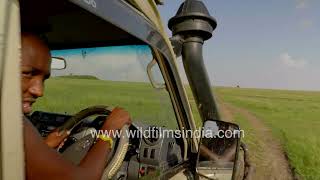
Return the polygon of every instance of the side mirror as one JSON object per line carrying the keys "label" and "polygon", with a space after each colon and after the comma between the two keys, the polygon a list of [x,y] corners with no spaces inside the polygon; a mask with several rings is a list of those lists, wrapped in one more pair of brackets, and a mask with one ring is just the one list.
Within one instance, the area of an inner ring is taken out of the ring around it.
{"label": "side mirror", "polygon": [[235,178],[234,175],[236,171],[236,167],[238,156],[241,134],[242,134],[238,125],[231,123],[222,121],[212,120],[207,120],[204,124],[201,139],[199,145],[199,149],[197,161],[196,166],[196,171],[199,179],[213,179],[230,180]]}
{"label": "side mirror", "polygon": [[60,57],[52,57],[51,60],[51,70],[62,70],[66,68],[67,64],[66,65],[66,60],[64,58]]}

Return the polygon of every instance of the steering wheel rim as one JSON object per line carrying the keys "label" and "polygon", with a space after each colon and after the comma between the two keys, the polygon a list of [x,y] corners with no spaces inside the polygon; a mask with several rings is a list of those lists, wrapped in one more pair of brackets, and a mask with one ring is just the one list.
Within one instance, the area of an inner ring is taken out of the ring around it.
{"label": "steering wheel rim", "polygon": [[82,110],[81,111],[77,113],[65,122],[62,126],[58,127],[58,132],[65,131],[65,130],[70,131],[76,126],[84,120],[84,118],[88,117],[92,115],[99,114],[103,114],[107,115],[111,113],[113,109],[112,107],[102,105],[98,105],[96,106],[92,106]]}
{"label": "steering wheel rim", "polygon": [[[110,160],[108,164],[107,164],[102,176],[102,179],[111,179],[117,172],[121,166],[122,162],[123,162],[129,146],[129,138],[126,134],[125,132],[127,132],[129,128],[129,126],[128,125],[124,125],[121,130],[121,133],[119,138],[119,142],[116,149],[112,151],[115,151],[114,155]],[[77,113],[65,122],[62,126],[58,127],[58,132],[65,131],[70,131],[79,124],[87,117],[98,114],[102,114],[107,115],[111,113],[113,108],[112,108],[108,106],[100,105],[96,105],[98,106],[92,106],[82,110],[81,111]]]}

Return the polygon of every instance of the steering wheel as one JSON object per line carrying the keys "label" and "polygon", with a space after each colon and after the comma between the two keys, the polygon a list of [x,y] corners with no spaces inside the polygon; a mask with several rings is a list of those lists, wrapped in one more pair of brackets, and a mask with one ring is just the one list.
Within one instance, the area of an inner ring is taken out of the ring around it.
{"label": "steering wheel", "polygon": [[[113,148],[112,152],[110,154],[114,154],[109,161],[103,173],[102,179],[111,179],[117,172],[121,166],[122,162],[123,162],[129,146],[129,138],[126,134],[126,133],[128,129],[128,125],[125,125],[121,130],[121,135],[117,146]],[[109,115],[113,109],[109,107],[103,105],[99,105],[97,106],[92,106],[82,110],[66,121],[63,125],[58,128],[59,133],[60,132],[64,130],[70,131],[76,127],[77,126],[83,123],[83,120],[88,117],[94,115]],[[93,143],[95,139],[93,138],[91,134],[86,136],[79,140],[81,144],[86,143],[89,147],[81,152],[84,156],[89,150],[92,146]],[[74,154],[74,152],[70,151],[70,155]],[[71,132],[70,136],[72,136],[74,132]],[[69,147],[67,147],[66,151],[67,151]],[[91,144],[90,142],[89,144],[90,140],[91,138]],[[85,139],[82,141],[80,140]]]}

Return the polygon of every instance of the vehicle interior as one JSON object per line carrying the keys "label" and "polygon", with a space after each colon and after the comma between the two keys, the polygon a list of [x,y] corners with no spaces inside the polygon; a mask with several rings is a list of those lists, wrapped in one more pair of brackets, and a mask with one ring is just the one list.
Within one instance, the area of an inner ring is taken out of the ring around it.
{"label": "vehicle interior", "polygon": [[[110,22],[68,1],[60,0],[52,1],[30,0],[20,0],[21,16],[21,25],[22,31],[35,33],[44,38],[47,42],[53,56],[65,58],[67,66],[64,70],[52,70],[52,76],[46,83],[45,95],[35,105],[34,111],[30,116],[31,121],[43,137],[56,128],[68,128],[72,129],[71,135],[59,152],[67,159],[75,163],[79,163],[95,140],[88,132],[97,131],[110,112],[110,107],[118,106],[126,108],[131,114],[134,123],[127,129],[132,130],[153,130],[159,133],[159,138],[150,138],[144,135],[136,135],[131,137],[123,143],[120,138],[117,142],[112,155],[110,155],[111,167],[107,167],[106,172],[115,166],[117,170],[109,173],[107,178],[120,179],[136,179],[146,176],[157,176],[170,177],[175,168],[184,163],[183,155],[185,152],[184,145],[181,139],[169,138],[161,135],[161,129],[179,129],[178,124],[170,96],[165,88],[155,88],[151,83],[156,80],[158,84],[164,85],[162,71],[156,62],[148,72],[148,67],[153,60],[153,52],[149,45],[130,33],[117,26],[117,22]],[[114,1],[114,3],[124,4],[129,7],[134,8],[129,1]],[[97,92],[96,87],[104,87],[103,92]],[[121,157],[121,149],[127,151],[125,156]],[[80,93],[74,93],[74,89],[80,89]],[[67,123],[71,119],[78,123]],[[111,161],[119,157],[122,161]],[[152,111],[148,107],[153,107],[158,110]],[[153,74],[153,79],[148,75],[148,73]],[[144,23],[150,23],[146,18]],[[90,142],[84,146],[83,142]]]}

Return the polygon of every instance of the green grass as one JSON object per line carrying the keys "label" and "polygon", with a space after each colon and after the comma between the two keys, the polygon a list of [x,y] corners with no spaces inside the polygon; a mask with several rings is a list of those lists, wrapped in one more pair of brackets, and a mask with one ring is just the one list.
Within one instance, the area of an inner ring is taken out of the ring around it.
{"label": "green grass", "polygon": [[[239,113],[235,113],[234,115],[235,121],[237,124],[241,125],[241,129],[244,130],[244,134],[241,140],[242,141],[247,145],[250,151],[250,159],[251,159],[256,162],[258,162],[262,160],[263,159],[262,150],[263,147],[262,146],[258,139],[256,137],[254,133],[255,133],[253,128],[245,118],[244,116]],[[256,152],[257,153],[252,153],[252,152]]]}
{"label": "green grass", "polygon": [[70,75],[66,76],[58,76],[54,78],[62,78],[67,79],[65,78],[72,79],[90,79],[99,80],[97,77],[89,75]]}
{"label": "green grass", "polygon": [[[228,88],[217,88],[215,91],[221,96],[223,100],[239,107],[245,108],[252,112],[257,116],[264,120],[265,124],[269,126],[276,137],[279,137],[289,158],[290,163],[294,167],[296,172],[305,179],[320,179],[320,160],[319,156],[320,152],[320,100],[320,92],[289,91],[281,90],[266,90],[250,89]],[[242,121],[240,125],[245,125]]]}
{"label": "green grass", "polygon": [[191,110],[193,115],[194,121],[195,119],[195,124],[198,129],[202,127],[202,121],[198,110],[197,107],[195,100],[193,97],[193,95],[189,85],[185,85],[186,93],[188,97],[190,105]]}
{"label": "green grass", "polygon": [[174,129],[177,129],[177,124],[169,96],[165,90],[156,90],[148,83],[115,82],[90,79],[82,79],[64,78],[58,77],[60,78],[50,78],[46,83],[45,95],[36,102],[34,106],[34,110],[38,110],[61,113],[73,114],[87,107],[95,105],[100,105],[119,106],[125,108],[131,115],[132,119],[150,124],[151,125],[163,126]]}

